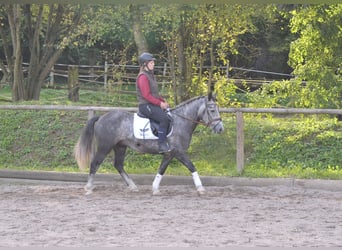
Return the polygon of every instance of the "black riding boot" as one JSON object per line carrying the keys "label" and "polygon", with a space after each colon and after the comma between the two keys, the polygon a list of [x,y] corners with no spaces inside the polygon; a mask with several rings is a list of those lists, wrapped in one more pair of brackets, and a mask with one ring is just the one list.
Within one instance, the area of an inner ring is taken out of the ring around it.
{"label": "black riding boot", "polygon": [[165,130],[163,129],[159,129],[158,133],[159,143],[159,153],[166,153],[171,151],[171,149],[166,140],[166,128]]}

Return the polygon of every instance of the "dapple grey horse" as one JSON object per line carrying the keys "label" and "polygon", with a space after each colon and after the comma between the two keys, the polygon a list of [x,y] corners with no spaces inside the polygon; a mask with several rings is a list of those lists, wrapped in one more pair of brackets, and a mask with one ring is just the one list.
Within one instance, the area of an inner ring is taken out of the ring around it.
{"label": "dapple grey horse", "polygon": [[[141,153],[158,154],[158,140],[138,139],[134,137],[133,130],[133,114],[129,112],[119,110],[115,110],[98,117],[91,118],[87,123],[75,147],[74,155],[80,169],[84,169],[90,165],[90,170],[87,183],[84,189],[90,194],[94,187],[94,177],[100,165],[111,150],[114,150],[115,155],[114,160],[114,166],[130,189],[137,190],[137,187],[131,178],[124,169],[124,162],[127,146]],[[202,96],[191,99],[182,103],[171,110],[173,121],[173,133],[167,138],[172,151],[163,155],[162,161],[152,184],[152,191],[154,195],[159,194],[159,188],[161,180],[171,160],[175,158],[187,167],[191,173],[196,189],[199,194],[203,194],[205,190],[198,174],[196,168],[189,158],[187,153],[191,140],[193,132],[199,123],[211,128],[214,133],[220,133],[224,130],[222,121],[216,101],[212,94],[206,96]]]}

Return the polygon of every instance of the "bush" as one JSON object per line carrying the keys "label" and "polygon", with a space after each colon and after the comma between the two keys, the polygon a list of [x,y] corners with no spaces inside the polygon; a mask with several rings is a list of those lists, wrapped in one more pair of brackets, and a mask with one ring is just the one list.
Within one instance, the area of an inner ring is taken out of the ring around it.
{"label": "bush", "polygon": [[275,173],[285,176],[316,177],[324,172],[330,172],[330,178],[338,178],[341,174],[342,159],[339,154],[342,150],[342,124],[335,119],[320,116],[312,116],[308,117],[274,118],[263,119],[263,125],[260,126],[261,122],[257,121],[253,118],[248,121],[249,130],[256,133],[251,135],[252,151],[250,154],[246,171],[250,168],[255,172],[255,169],[268,169]]}

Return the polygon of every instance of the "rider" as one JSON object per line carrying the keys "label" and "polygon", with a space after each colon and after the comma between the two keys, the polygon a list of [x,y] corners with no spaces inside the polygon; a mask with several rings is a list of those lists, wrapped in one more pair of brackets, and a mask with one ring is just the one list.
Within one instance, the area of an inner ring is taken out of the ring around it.
{"label": "rider", "polygon": [[158,133],[159,153],[166,153],[172,150],[167,142],[167,131],[170,121],[165,111],[168,109],[169,105],[164,98],[159,95],[158,86],[157,82],[154,76],[154,71],[155,59],[152,54],[144,52],[139,56],[138,60],[140,67],[140,71],[137,77],[136,81],[137,91],[137,95],[139,106],[139,112],[145,116],[159,123]]}

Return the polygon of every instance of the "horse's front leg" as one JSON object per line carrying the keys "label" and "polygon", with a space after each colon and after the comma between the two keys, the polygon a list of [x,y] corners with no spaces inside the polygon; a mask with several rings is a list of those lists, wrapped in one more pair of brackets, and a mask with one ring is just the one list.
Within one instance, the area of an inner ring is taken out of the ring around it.
{"label": "horse's front leg", "polygon": [[157,195],[160,194],[159,186],[163,176],[164,175],[167,168],[170,162],[173,158],[174,156],[171,154],[164,154],[163,159],[156,175],[152,184],[152,193],[153,195]]}
{"label": "horse's front leg", "polygon": [[186,153],[180,153],[182,154],[177,154],[175,157],[188,168],[192,175],[193,180],[196,188],[197,192],[201,195],[205,193],[205,189],[203,186],[197,171],[195,166],[194,165],[191,161]]}

